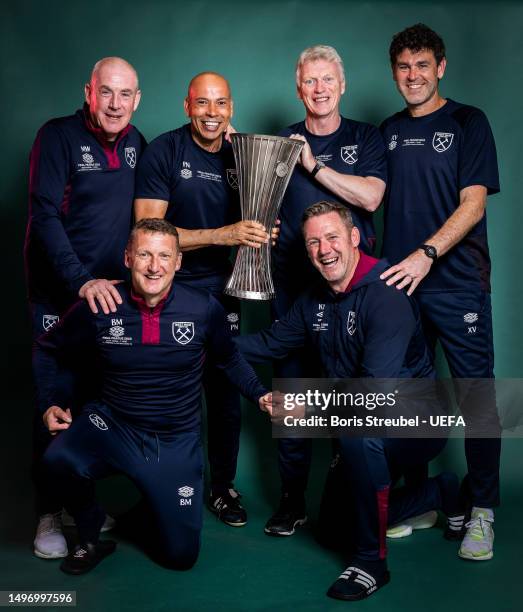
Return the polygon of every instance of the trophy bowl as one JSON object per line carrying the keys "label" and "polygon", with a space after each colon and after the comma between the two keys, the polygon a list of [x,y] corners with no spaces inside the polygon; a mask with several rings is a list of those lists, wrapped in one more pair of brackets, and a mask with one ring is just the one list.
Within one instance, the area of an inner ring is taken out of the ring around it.
{"label": "trophy bowl", "polygon": [[[269,233],[275,223],[282,199],[304,143],[300,140],[268,135],[233,133],[231,137],[238,179],[242,219],[261,222]],[[233,271],[223,293],[240,298],[255,300],[270,300],[275,295],[270,266],[271,240],[259,248],[243,245],[239,247]]]}

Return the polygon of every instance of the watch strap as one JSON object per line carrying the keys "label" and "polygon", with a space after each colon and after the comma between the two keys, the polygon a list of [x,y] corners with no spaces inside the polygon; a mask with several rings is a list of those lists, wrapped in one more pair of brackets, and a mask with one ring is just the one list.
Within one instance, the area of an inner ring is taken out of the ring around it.
{"label": "watch strap", "polygon": [[319,171],[320,170],[325,167],[325,164],[322,162],[317,162],[315,166],[312,170],[310,174],[311,174],[311,177],[315,177],[316,175]]}

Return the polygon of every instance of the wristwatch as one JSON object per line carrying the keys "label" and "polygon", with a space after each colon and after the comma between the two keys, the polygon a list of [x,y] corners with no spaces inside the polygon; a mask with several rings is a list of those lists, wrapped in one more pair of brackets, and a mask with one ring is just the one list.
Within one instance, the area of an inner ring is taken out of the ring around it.
{"label": "wristwatch", "polygon": [[423,244],[418,248],[422,250],[423,250],[426,256],[435,261],[437,259],[438,255],[436,247],[432,245],[427,244]]}
{"label": "wristwatch", "polygon": [[319,171],[320,170],[325,167],[325,163],[321,161],[317,161],[316,165],[315,166],[310,173],[311,177],[315,177],[316,175]]}

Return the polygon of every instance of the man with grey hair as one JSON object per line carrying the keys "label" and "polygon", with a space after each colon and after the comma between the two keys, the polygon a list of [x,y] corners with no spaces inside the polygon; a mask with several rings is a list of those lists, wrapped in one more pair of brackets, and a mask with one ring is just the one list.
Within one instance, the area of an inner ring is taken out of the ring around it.
{"label": "man with grey hair", "polygon": [[[372,214],[380,205],[385,188],[386,172],[385,150],[379,131],[371,125],[346,118],[340,115],[339,105],[346,88],[343,63],[335,48],[324,45],[317,45],[306,49],[299,56],[296,68],[297,96],[304,104],[306,115],[304,120],[283,130],[280,135],[300,139],[305,142],[298,165],[294,172],[285,195],[280,212],[281,226],[279,241],[273,252],[273,262],[276,297],[272,305],[272,320],[278,320],[286,314],[293,303],[317,274],[308,260],[301,233],[300,220],[305,209],[314,202],[325,200],[338,202],[350,210],[361,239],[361,249],[368,254],[372,252],[375,241]],[[279,509],[264,527],[267,534],[280,536],[293,535],[296,526],[306,522],[304,494],[307,482],[311,455],[310,440],[282,439],[278,441],[280,475],[282,482],[282,497]],[[317,376],[319,371],[316,357],[301,350],[275,365],[275,376],[283,378]]]}
{"label": "man with grey hair", "polygon": [[[78,298],[86,298],[94,313],[101,307],[104,313],[114,312],[121,299],[115,284],[127,276],[121,258],[131,225],[135,167],[145,143],[144,138],[129,122],[141,99],[136,70],[126,61],[117,57],[107,57],[97,62],[85,87],[85,106],[71,116],[50,120],[39,130],[30,155],[29,213],[25,249],[28,293],[32,318],[33,338],[51,329]],[[40,418],[35,418],[33,476],[36,488],[36,507],[40,519],[34,546],[34,553],[41,558],[54,558],[67,556],[67,546],[61,531],[61,503],[46,491],[40,472],[40,460],[51,439]],[[72,396],[72,378],[64,372],[60,378],[60,392],[68,406]],[[81,377],[75,376],[74,385],[78,384]]]}

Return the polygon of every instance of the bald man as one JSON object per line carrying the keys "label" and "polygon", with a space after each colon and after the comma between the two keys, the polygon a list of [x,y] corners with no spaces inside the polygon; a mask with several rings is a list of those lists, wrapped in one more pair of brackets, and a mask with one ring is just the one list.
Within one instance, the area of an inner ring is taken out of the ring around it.
{"label": "bald man", "polygon": [[[259,248],[269,237],[263,226],[255,221],[239,221],[240,214],[237,177],[232,150],[224,135],[233,113],[233,104],[229,85],[225,78],[213,72],[197,74],[190,82],[183,109],[190,120],[188,124],[160,136],[149,145],[139,164],[136,183],[135,216],[137,221],[147,217],[164,217],[178,228],[183,259],[177,277],[193,286],[207,290],[221,302],[225,309],[228,327],[233,335],[239,334],[240,318],[239,300],[223,294],[223,289],[231,272],[230,248],[241,244]],[[208,449],[211,477],[210,509],[226,524],[237,527],[245,525],[247,516],[233,483],[236,472],[241,418],[239,393],[212,361],[208,361],[204,375],[208,425]]]}
{"label": "bald man", "polygon": [[[30,198],[25,250],[28,292],[35,338],[52,328],[67,309],[79,298],[86,298],[94,313],[100,308],[106,313],[114,312],[121,299],[115,283],[126,278],[122,255],[131,226],[135,168],[145,144],[144,138],[129,122],[140,101],[141,94],[135,69],[126,61],[117,57],[108,57],[97,62],[86,85],[84,106],[73,115],[50,120],[39,130],[30,155]],[[61,531],[61,501],[49,497],[39,473],[40,458],[51,440],[49,434],[37,417],[35,431],[33,474],[36,487],[36,503],[39,520],[34,546],[35,555],[44,558],[66,557],[67,552],[66,542]],[[72,394],[72,379],[64,372],[60,379],[64,403],[70,405]]]}

